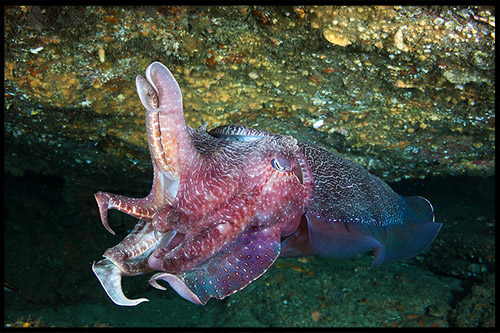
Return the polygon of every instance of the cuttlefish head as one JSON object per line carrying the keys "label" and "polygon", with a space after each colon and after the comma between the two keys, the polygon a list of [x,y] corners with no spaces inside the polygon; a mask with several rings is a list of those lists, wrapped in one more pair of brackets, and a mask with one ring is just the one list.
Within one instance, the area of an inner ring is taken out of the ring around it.
{"label": "cuttlefish head", "polygon": [[295,139],[237,127],[227,127],[212,135],[195,131],[186,125],[182,105],[182,96],[178,85],[169,70],[157,61],[147,68],[145,77],[137,76],[136,83],[139,96],[146,110],[146,126],[154,174],[151,192],[146,198],[134,199],[103,192],[96,193],[103,224],[112,232],[107,222],[107,210],[116,209],[141,219],[128,236],[115,246],[105,251],[103,260],[93,265],[93,270],[109,296],[116,304],[130,306],[138,304],[148,299],[129,299],[122,293],[121,280],[122,275],[136,275],[159,270],[149,281],[157,289],[165,289],[157,281],[164,280],[184,298],[194,303],[204,304],[212,297],[221,299],[243,288],[263,274],[277,258],[280,252],[281,237],[290,235],[297,229],[312,191],[312,175]]}

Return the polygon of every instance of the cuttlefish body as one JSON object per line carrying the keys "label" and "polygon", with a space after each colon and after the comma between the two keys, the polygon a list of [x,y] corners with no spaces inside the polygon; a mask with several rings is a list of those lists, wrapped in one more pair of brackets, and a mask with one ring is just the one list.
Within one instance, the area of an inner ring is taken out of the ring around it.
{"label": "cuttlefish body", "polygon": [[397,194],[385,183],[351,161],[317,146],[298,141],[294,138],[236,125],[221,126],[207,132],[203,126],[196,130],[186,125],[179,86],[169,70],[162,63],[154,62],[146,69],[146,78],[139,75],[136,80],[138,94],[146,110],[146,127],[154,174],[152,189],[147,197],[138,200],[100,191],[95,194],[103,225],[114,234],[107,221],[107,210],[116,209],[140,219],[132,231],[117,245],[105,251],[103,260],[93,264],[93,270],[110,298],[117,304],[131,306],[148,300],[144,298],[132,300],[123,295],[120,278],[157,271],[148,282],[157,289],[166,289],[157,282],[163,279],[184,298],[194,303],[204,304],[212,297],[222,299],[240,290],[263,274],[279,256],[321,255],[337,258],[349,258],[373,249],[374,253],[373,267],[385,261],[410,258],[422,251],[438,234],[442,224],[434,223],[433,206],[423,197],[403,197]]}

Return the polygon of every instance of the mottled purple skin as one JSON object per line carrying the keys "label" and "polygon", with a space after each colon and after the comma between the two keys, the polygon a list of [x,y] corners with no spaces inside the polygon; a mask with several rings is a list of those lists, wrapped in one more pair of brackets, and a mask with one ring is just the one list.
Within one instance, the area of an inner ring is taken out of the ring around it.
{"label": "mottled purple skin", "polygon": [[157,280],[165,280],[184,298],[194,303],[204,304],[212,297],[222,299],[243,288],[264,273],[279,256],[321,255],[344,259],[373,249],[375,256],[372,267],[388,260],[405,259],[415,255],[432,242],[442,224],[435,223],[431,204],[422,197],[401,197],[382,181],[350,161],[319,147],[298,141],[293,138],[235,125],[221,126],[207,133],[204,127],[194,130],[185,123],[179,86],[167,68],[156,61],[146,69],[146,78],[138,76],[136,82],[139,95],[146,110],[146,126],[154,173],[152,191],[144,199],[134,199],[103,192],[96,193],[102,222],[108,231],[114,234],[107,221],[107,210],[116,209],[138,218],[139,222],[125,239],[104,253],[105,259],[93,264],[93,270],[109,296],[118,305],[132,306],[148,300],[144,298],[132,300],[123,295],[120,277],[158,271],[150,280],[150,284],[159,289],[165,289]]}

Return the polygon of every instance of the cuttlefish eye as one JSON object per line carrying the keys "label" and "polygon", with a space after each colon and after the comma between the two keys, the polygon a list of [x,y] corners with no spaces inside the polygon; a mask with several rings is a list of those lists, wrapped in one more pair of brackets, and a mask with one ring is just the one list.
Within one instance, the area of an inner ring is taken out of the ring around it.
{"label": "cuttlefish eye", "polygon": [[289,172],[292,170],[292,166],[291,161],[282,157],[276,157],[278,158],[273,158],[271,161],[271,166],[272,164],[273,168],[280,172]]}

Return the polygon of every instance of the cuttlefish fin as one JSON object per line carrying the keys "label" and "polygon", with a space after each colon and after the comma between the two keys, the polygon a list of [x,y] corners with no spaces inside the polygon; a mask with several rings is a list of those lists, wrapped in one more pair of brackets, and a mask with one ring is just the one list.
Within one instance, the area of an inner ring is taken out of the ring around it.
{"label": "cuttlefish fin", "polygon": [[422,197],[403,197],[403,201],[399,209],[401,213],[397,223],[381,223],[381,225],[372,225],[368,223],[350,222],[329,223],[314,214],[306,213],[310,243],[315,254],[336,258],[349,258],[365,252],[373,250],[374,257],[371,267],[375,267],[384,262],[407,259],[414,257],[430,244],[439,232],[443,224],[435,222],[432,205],[428,200]]}

